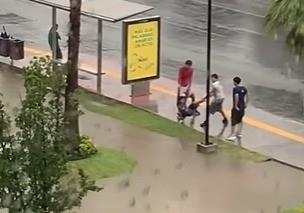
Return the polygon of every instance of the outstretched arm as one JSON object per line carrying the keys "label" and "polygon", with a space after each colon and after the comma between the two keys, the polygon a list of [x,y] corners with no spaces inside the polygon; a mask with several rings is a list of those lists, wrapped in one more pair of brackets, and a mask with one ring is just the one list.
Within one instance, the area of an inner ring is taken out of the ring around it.
{"label": "outstretched arm", "polygon": [[61,38],[58,32],[57,33],[57,37],[60,41],[61,39]]}
{"label": "outstretched arm", "polygon": [[205,102],[206,98],[205,97],[200,100],[193,103],[197,108],[201,103]]}
{"label": "outstretched arm", "polygon": [[189,77],[190,77],[190,80],[188,88],[190,90],[192,85],[193,77],[193,70],[192,70]]}
{"label": "outstretched arm", "polygon": [[238,110],[239,110],[238,106],[239,102],[239,95],[237,94],[235,94],[233,98],[234,98],[234,108]]}
{"label": "outstretched arm", "polygon": [[[209,93],[209,96],[210,98],[214,96],[215,92],[214,93],[214,88],[212,87]],[[208,96],[207,95],[202,99],[206,100]]]}
{"label": "outstretched arm", "polygon": [[177,80],[178,86],[181,86],[181,69],[179,69],[178,72],[178,79]]}
{"label": "outstretched arm", "polygon": [[247,94],[245,96],[245,108],[247,108],[249,101],[248,91]]}

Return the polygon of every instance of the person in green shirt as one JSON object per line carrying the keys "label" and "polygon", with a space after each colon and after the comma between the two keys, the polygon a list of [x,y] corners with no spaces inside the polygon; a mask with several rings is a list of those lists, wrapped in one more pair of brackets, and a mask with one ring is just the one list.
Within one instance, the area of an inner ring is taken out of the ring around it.
{"label": "person in green shirt", "polygon": [[56,24],[56,29],[55,28],[54,30],[52,26],[50,30],[49,29],[48,38],[48,42],[52,51],[53,51],[53,41],[54,37],[53,35],[53,31],[55,31],[56,36],[55,40],[56,54],[56,59],[61,59],[63,58],[61,49],[60,48],[59,44],[59,40],[61,40],[61,38],[58,32],[57,33],[58,28],[58,24]]}

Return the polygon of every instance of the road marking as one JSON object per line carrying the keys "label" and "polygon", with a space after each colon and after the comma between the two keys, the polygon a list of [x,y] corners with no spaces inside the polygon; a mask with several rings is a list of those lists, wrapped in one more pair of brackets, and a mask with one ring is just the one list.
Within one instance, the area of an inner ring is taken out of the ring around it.
{"label": "road marking", "polygon": [[217,24],[216,26],[222,29],[224,29],[228,31],[240,32],[252,34],[260,36],[266,36],[266,34],[259,32],[244,28],[237,27],[234,25],[227,26],[225,25],[219,25]]}
{"label": "road marking", "polygon": [[270,125],[248,117],[245,117],[244,119],[244,123],[245,123],[252,126],[266,131],[271,133],[288,139],[297,142],[304,143],[304,137],[294,134],[278,128],[274,127]]}
{"label": "road marking", "polygon": [[[189,31],[193,30],[192,31],[200,32],[206,34],[208,33],[207,29],[201,29],[199,28],[195,25],[191,26],[193,25],[190,24],[186,26],[183,26],[182,29],[184,29]],[[167,19],[163,20],[168,24],[169,24],[175,27],[181,28],[181,25],[181,24],[176,22],[176,21],[174,22]],[[220,37],[226,37],[222,34],[220,34],[218,33],[212,32],[211,35],[215,37],[215,36]],[[195,26],[196,28],[193,27]]]}
{"label": "road marking", "polygon": [[[304,144],[304,137],[294,134],[276,127],[270,125],[265,123],[246,116],[244,119],[244,123],[251,126],[262,130],[287,139]],[[158,92],[172,96],[176,97],[176,92],[173,91],[162,86],[158,84],[153,83],[151,86],[151,89]],[[43,56],[50,55],[50,53],[49,52],[35,49],[26,47],[25,51],[31,54]],[[118,79],[118,81],[121,77],[121,75],[117,72],[115,72],[107,70],[106,72],[107,76],[109,76],[114,79]],[[85,63],[81,63],[83,69],[91,70],[95,70],[96,68],[90,64]],[[226,114],[230,115],[230,111],[226,110],[225,111]]]}
{"label": "road marking", "polygon": [[[247,11],[245,11],[238,9],[227,6],[220,4],[218,4],[212,3],[212,6],[215,7],[228,10],[243,14],[256,17],[260,18],[264,18],[266,16],[264,15],[263,15]],[[207,5],[208,5],[208,2],[202,2],[202,4]]]}

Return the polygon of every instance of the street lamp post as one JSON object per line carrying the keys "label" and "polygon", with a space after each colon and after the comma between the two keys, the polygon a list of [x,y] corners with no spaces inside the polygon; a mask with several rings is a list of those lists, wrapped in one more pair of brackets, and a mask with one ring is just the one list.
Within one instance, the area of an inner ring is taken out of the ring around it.
{"label": "street lamp post", "polygon": [[212,29],[211,31],[212,23],[212,0],[208,0],[208,14],[207,35],[207,62],[206,83],[206,118],[205,123],[206,121],[205,132],[205,143],[201,143],[197,144],[197,151],[204,153],[208,153],[215,152],[217,148],[217,145],[209,141],[210,119],[210,111],[209,107],[210,99],[210,91],[211,63],[211,35]]}
{"label": "street lamp post", "polygon": [[206,92],[207,96],[206,101],[206,119],[205,138],[205,144],[206,146],[210,145],[209,138],[209,131],[210,115],[209,111],[210,95],[210,86],[211,60],[211,35],[212,29],[211,31],[212,23],[212,0],[208,0],[208,16],[207,35],[207,64],[206,83]]}

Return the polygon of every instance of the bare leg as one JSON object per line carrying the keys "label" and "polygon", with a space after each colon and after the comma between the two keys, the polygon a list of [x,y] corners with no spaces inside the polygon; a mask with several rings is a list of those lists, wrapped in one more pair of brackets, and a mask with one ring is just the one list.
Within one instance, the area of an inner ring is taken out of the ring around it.
{"label": "bare leg", "polygon": [[242,129],[243,127],[243,123],[241,122],[238,126],[236,133],[236,136],[239,137],[241,136]]}
{"label": "bare leg", "polygon": [[191,119],[190,123],[190,127],[192,127],[193,129],[195,122],[195,118],[197,117],[193,116]]}
{"label": "bare leg", "polygon": [[235,127],[237,126],[234,125],[232,126],[231,127],[231,132],[229,136],[230,137],[236,136],[235,135]]}
{"label": "bare leg", "polygon": [[223,126],[220,132],[217,136],[218,137],[222,137],[225,131],[226,127],[224,126]]}
{"label": "bare leg", "polygon": [[220,112],[219,110],[219,112],[222,116],[224,120],[227,120],[227,118],[224,112],[223,111],[222,109]]}
{"label": "bare leg", "polygon": [[222,137],[224,133],[226,128],[228,125],[228,121],[227,117],[226,117],[224,112],[223,111],[222,109],[221,111],[218,112],[222,115],[223,118],[222,123],[223,121],[223,126],[220,132],[217,136],[218,137]]}
{"label": "bare leg", "polygon": [[194,102],[195,102],[195,97],[194,93],[190,93],[189,98],[191,98],[191,101]]}

